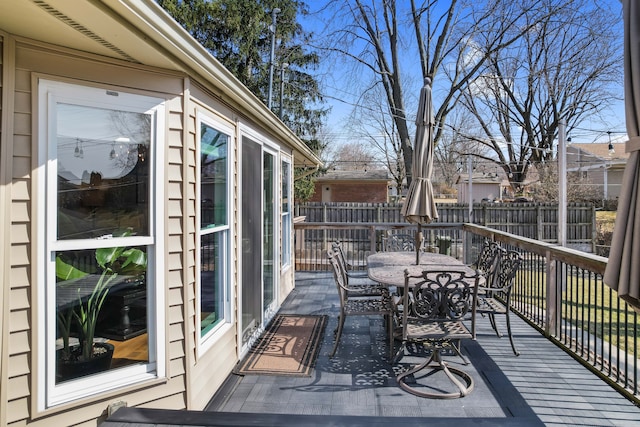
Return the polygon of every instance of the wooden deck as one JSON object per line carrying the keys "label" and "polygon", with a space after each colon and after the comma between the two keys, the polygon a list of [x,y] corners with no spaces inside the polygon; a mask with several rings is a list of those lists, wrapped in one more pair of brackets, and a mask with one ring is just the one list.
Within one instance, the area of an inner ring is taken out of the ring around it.
{"label": "wooden deck", "polygon": [[[514,357],[507,338],[497,338],[486,319],[479,319],[477,341],[464,343],[463,351],[471,363],[463,368],[472,374],[476,387],[468,397],[450,400],[436,400],[419,398],[400,390],[395,380],[397,370],[419,359],[420,354],[406,356],[398,364],[391,366],[386,359],[386,345],[382,318],[347,318],[340,349],[332,360],[327,356],[332,347],[338,301],[332,277],[329,273],[300,273],[296,275],[296,288],[283,305],[280,313],[328,314],[330,319],[317,363],[312,377],[244,376],[230,375],[226,383],[203,411],[172,411],[136,408],[122,408],[100,426],[107,427],[144,427],[160,425],[201,426],[376,426],[400,424],[407,426],[512,426],[555,425],[640,426],[640,409],[523,321],[516,317],[513,327],[514,336],[521,355]],[[460,364],[460,358],[450,357],[451,364]]]}

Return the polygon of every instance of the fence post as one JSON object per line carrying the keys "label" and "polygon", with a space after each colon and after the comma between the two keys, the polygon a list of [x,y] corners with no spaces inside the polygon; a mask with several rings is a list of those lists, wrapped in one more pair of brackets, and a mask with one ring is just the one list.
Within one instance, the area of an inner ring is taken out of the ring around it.
{"label": "fence post", "polygon": [[489,215],[489,211],[486,204],[482,206],[483,213],[482,218],[483,216],[483,226],[486,226],[490,221],[488,217]]}
{"label": "fence post", "polygon": [[306,259],[305,240],[305,231],[306,230],[302,229],[295,230],[294,247],[295,268],[300,270],[301,266],[301,262]]}
{"label": "fence post", "polygon": [[543,221],[542,214],[542,209],[541,204],[537,204],[536,207],[536,217],[537,225],[536,223],[537,231],[537,240],[542,241],[544,241],[544,236],[542,222]]}
{"label": "fence post", "polygon": [[[592,224],[591,228],[592,232],[592,239],[591,237],[592,245],[592,253],[597,254],[597,236],[598,230],[595,228],[597,227],[596,222],[596,212],[595,207],[593,204],[591,207],[591,220]],[[609,252],[606,252],[608,257]]]}
{"label": "fence post", "polygon": [[[322,233],[322,242],[323,248],[327,248],[327,229],[324,229]],[[327,219],[328,212],[327,207],[327,203],[323,203],[323,222],[328,222]]]}
{"label": "fence post", "polygon": [[370,247],[370,253],[372,254],[377,252],[376,249],[376,230],[375,226],[371,226],[369,227]]}

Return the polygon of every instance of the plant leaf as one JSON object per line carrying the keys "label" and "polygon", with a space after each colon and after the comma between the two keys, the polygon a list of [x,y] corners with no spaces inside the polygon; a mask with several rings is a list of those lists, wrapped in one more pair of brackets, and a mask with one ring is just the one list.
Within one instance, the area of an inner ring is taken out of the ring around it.
{"label": "plant leaf", "polygon": [[65,262],[58,256],[56,259],[56,276],[61,280],[65,281],[67,280],[78,279],[86,276],[88,273],[84,272]]}

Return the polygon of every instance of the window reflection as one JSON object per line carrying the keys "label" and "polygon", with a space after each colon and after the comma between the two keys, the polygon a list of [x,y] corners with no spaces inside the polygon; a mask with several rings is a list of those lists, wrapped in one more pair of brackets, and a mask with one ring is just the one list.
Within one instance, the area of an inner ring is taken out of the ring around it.
{"label": "window reflection", "polygon": [[[56,131],[55,149],[57,172],[57,238],[61,240],[140,236],[149,235],[149,177],[151,126],[151,116],[147,114],[60,103],[56,105]],[[148,362],[147,327],[147,247],[114,247],[56,252],[56,302],[57,338],[56,381],[61,382],[130,364]],[[130,349],[136,347],[136,357],[122,357],[118,354],[122,341]]]}
{"label": "window reflection", "polygon": [[224,233],[214,233],[201,236],[201,334],[204,335],[214,327],[223,318],[224,312],[224,267],[222,264],[224,257],[222,252],[224,249]]}
{"label": "window reflection", "polygon": [[227,225],[227,152],[228,136],[203,123],[201,126],[201,201],[202,205],[201,216],[201,228],[206,228]]}
{"label": "window reflection", "polygon": [[[134,363],[148,362],[146,295],[147,255],[146,247],[116,247],[86,250],[64,251],[56,253],[56,383],[63,382]],[[122,343],[126,341],[129,350],[123,350]],[[114,357],[114,352],[128,354],[125,358],[120,353]],[[134,345],[131,340],[138,336]]]}
{"label": "window reflection", "polygon": [[208,334],[224,321],[228,313],[227,291],[226,258],[228,235],[228,187],[229,183],[228,174],[228,150],[229,136],[201,121],[200,126],[200,279],[200,329],[202,338]]}
{"label": "window reflection", "polygon": [[149,235],[148,220],[149,167],[151,124],[151,115],[60,103],[57,106],[57,142],[58,198],[57,233],[58,239],[74,239],[93,238],[112,235],[119,230],[128,229],[137,235]]}

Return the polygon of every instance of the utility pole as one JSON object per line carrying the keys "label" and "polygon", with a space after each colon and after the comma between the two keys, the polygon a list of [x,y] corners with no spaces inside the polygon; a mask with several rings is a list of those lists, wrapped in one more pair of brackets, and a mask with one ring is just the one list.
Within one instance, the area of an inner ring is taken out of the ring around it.
{"label": "utility pole", "polygon": [[289,65],[288,63],[283,63],[282,65],[281,63],[280,76],[280,86],[279,107],[279,118],[282,119],[283,117],[283,107],[284,91],[284,87],[285,71]]}
{"label": "utility pole", "polygon": [[473,222],[473,183],[472,185],[473,179],[473,160],[471,155],[468,155],[467,158],[468,182],[468,202],[469,222]]}
{"label": "utility pole", "polygon": [[270,110],[272,107],[273,80],[274,74],[275,49],[276,37],[276,20],[277,14],[281,12],[281,9],[277,8],[274,8],[271,13],[272,17],[272,23],[269,27],[271,34],[271,47],[270,58],[269,79],[268,94],[267,105]]}

